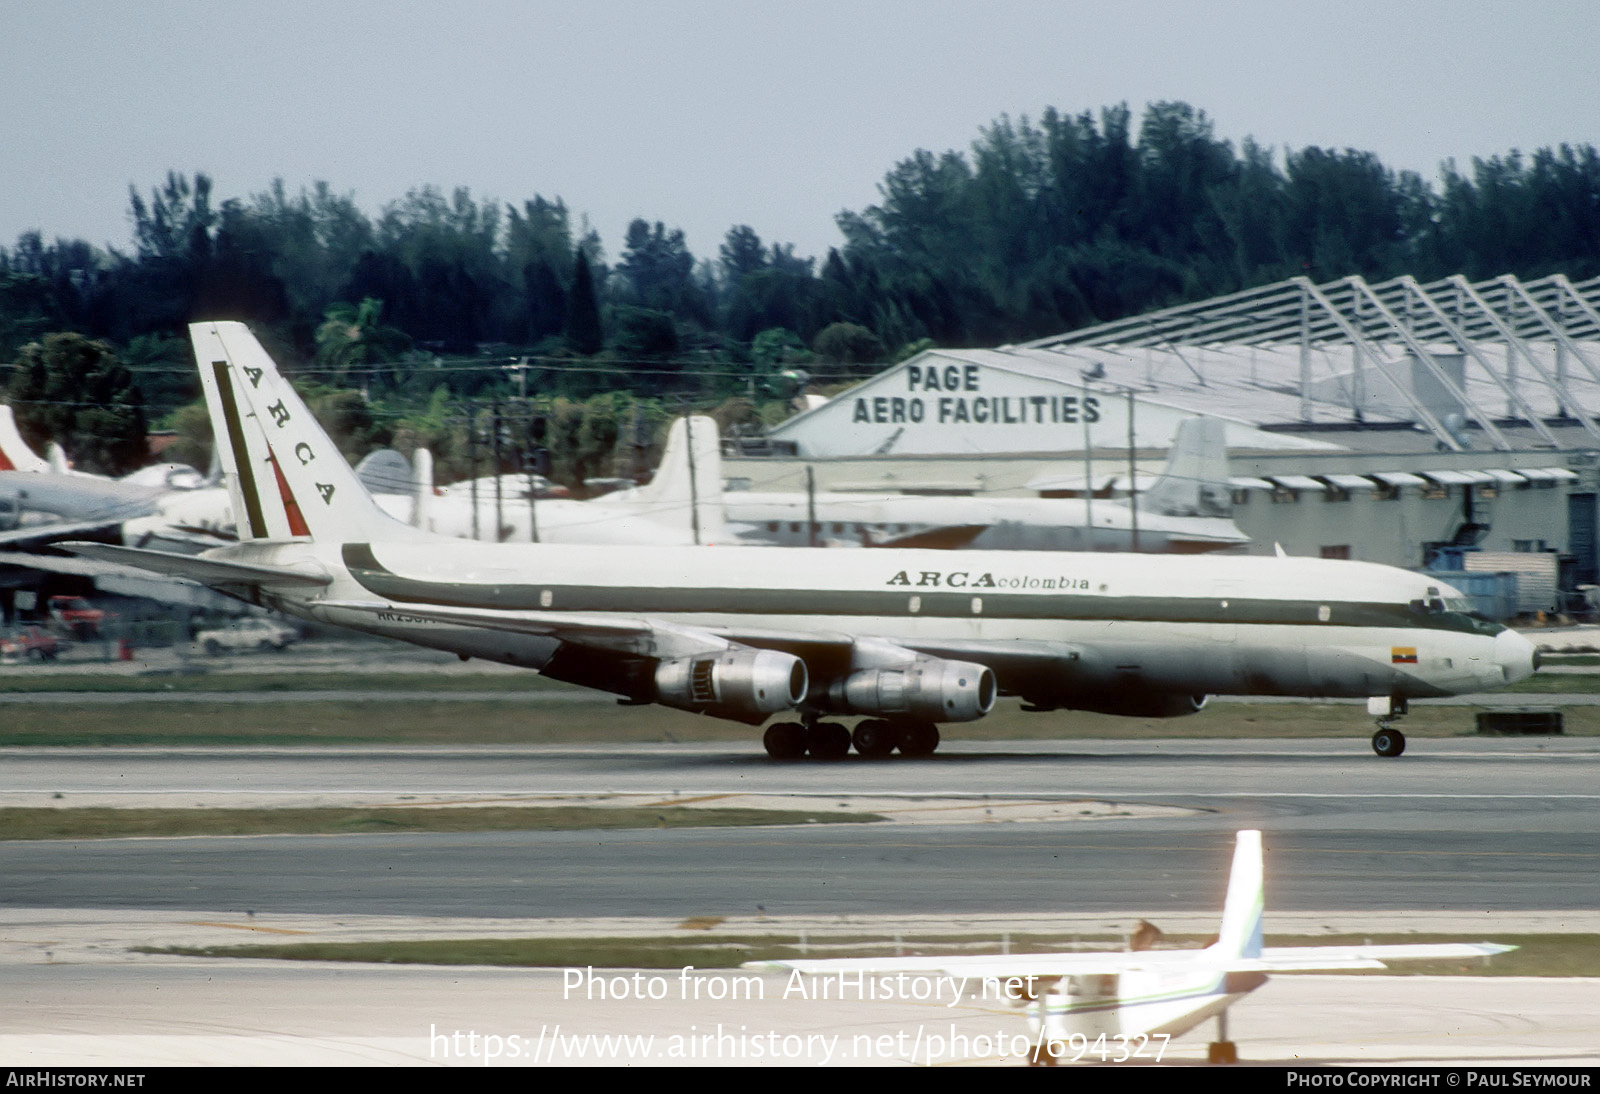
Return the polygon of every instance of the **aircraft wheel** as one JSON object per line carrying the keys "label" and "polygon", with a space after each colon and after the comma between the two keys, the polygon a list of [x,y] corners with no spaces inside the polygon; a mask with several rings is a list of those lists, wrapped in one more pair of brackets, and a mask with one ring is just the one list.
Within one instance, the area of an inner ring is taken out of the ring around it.
{"label": "aircraft wheel", "polygon": [[1208,1043],[1208,1064],[1236,1064],[1238,1060],[1236,1044],[1231,1041],[1222,1041]]}
{"label": "aircraft wheel", "polygon": [[1405,737],[1399,730],[1388,727],[1382,727],[1373,735],[1372,742],[1373,749],[1379,756],[1390,757],[1398,757],[1404,752],[1406,745]]}
{"label": "aircraft wheel", "polygon": [[878,719],[867,719],[858,724],[853,731],[852,738],[855,749],[861,756],[874,759],[888,757],[893,751],[897,742],[897,734],[892,723]]}
{"label": "aircraft wheel", "polygon": [[806,753],[806,735],[805,727],[798,723],[775,723],[765,731],[763,739],[764,748],[771,759],[788,761],[802,759]]}
{"label": "aircraft wheel", "polygon": [[937,726],[930,722],[905,722],[898,725],[898,737],[897,744],[902,755],[909,757],[925,757],[934,753],[940,742],[940,735]]}
{"label": "aircraft wheel", "polygon": [[851,734],[842,724],[822,722],[811,726],[807,733],[807,750],[813,758],[821,760],[837,760],[845,758],[848,754],[851,746]]}

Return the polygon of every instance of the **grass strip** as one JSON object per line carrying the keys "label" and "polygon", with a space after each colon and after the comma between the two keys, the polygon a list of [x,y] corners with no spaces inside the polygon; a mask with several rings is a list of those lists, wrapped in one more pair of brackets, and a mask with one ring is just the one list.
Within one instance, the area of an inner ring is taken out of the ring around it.
{"label": "grass strip", "polygon": [[46,808],[0,808],[0,840],[51,840],[154,837],[440,832],[531,831],[610,829],[729,827],[833,823],[866,823],[885,819],[875,814],[740,808],[562,806],[404,807],[381,808],[335,807],[247,809]]}
{"label": "grass strip", "polygon": [[[0,746],[456,745],[498,745],[606,743],[742,742],[755,756],[761,753],[759,729],[658,706],[620,708],[606,702],[539,705],[522,700],[386,700],[377,695],[357,699],[163,703],[139,701],[136,695],[117,705],[60,703],[7,705],[0,698]],[[1216,738],[1221,739],[1289,739],[1345,737],[1362,746],[1374,727],[1362,708],[1351,704],[1211,704],[1197,714],[1184,718],[1148,719],[1069,711],[1027,713],[1008,700],[979,722],[945,727],[949,740],[1069,740],[1075,737],[1118,739]],[[1399,725],[1410,738],[1440,738],[1475,734],[1475,707],[1416,707]],[[1600,736],[1600,707],[1565,707],[1564,728],[1568,736]]]}
{"label": "grass strip", "polygon": [[442,693],[477,692],[541,692],[582,690],[532,672],[512,673],[341,673],[324,671],[256,673],[217,671],[140,675],[47,673],[36,675],[21,671],[0,674],[0,694],[95,693],[203,693],[207,692],[258,693],[318,691],[434,691]]}
{"label": "grass strip", "polygon": [[[205,957],[410,964],[667,969],[739,967],[743,962],[807,958],[997,953],[993,938],[909,938],[893,943],[838,939],[812,940],[803,946],[798,936],[691,938],[560,938],[294,943],[191,947],[138,947],[136,952]],[[1600,935],[1510,935],[1489,931],[1489,940],[1520,948],[1491,958],[1441,961],[1396,961],[1387,968],[1360,975],[1449,975],[1565,977],[1600,976]],[[1271,936],[1265,941],[1271,946],[1299,946],[1479,941],[1483,938],[1425,934],[1383,935],[1355,936]],[[1122,939],[1106,939],[1098,946],[1083,946],[1083,937],[1012,936],[1010,954],[1069,952],[1076,949],[1120,950]],[[1168,938],[1172,948],[1200,948],[1208,939]]]}

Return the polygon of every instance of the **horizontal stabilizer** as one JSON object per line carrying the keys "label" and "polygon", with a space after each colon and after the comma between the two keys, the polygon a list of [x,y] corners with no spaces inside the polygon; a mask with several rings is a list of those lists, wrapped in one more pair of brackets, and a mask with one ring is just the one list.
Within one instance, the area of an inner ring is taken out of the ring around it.
{"label": "horizontal stabilizer", "polygon": [[327,586],[332,580],[329,575],[302,569],[225,561],[183,554],[93,543],[69,541],[55,544],[58,548],[80,556],[131,567],[213,586],[220,585]]}

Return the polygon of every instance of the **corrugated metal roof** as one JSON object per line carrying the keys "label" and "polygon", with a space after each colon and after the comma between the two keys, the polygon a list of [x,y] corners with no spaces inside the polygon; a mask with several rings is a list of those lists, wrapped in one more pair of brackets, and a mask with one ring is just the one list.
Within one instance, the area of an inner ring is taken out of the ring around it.
{"label": "corrugated metal roof", "polygon": [[1259,425],[1287,426],[1337,421],[1416,422],[1449,450],[1470,447],[1464,428],[1469,424],[1496,449],[1520,447],[1502,432],[1500,424],[1519,420],[1546,446],[1559,447],[1545,418],[1576,421],[1592,445],[1600,446],[1600,427],[1592,420],[1600,410],[1600,277],[1576,284],[1558,275],[1526,283],[1508,276],[1472,284],[1457,276],[1424,285],[1409,276],[1371,285],[1358,276],[1318,285],[1305,277],[1091,327],[1001,350],[1021,369],[1069,375],[1090,372],[1118,385],[1204,413],[1242,417]]}

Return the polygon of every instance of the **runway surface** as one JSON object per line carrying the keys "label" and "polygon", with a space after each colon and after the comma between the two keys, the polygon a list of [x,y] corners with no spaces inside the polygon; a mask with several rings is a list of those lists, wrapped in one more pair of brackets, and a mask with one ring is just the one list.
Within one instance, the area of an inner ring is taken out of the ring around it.
{"label": "runway surface", "polygon": [[1108,817],[1081,823],[975,823],[957,827],[880,825],[724,830],[386,835],[0,843],[0,906],[247,909],[342,914],[529,916],[744,914],[760,904],[774,914],[1085,911],[1113,907],[1183,912],[1217,905],[1234,829],[1257,826],[1267,834],[1276,909],[1600,909],[1600,741],[1421,740],[1399,761],[1376,758],[1358,742],[1082,742],[952,747],[931,762],[775,764],[742,749],[677,746],[501,749],[9,750],[0,780],[2,804],[311,804],[518,800],[533,795],[633,792],[675,797],[757,793],[800,806],[812,795],[961,795],[1171,805],[1191,812],[1161,820]]}
{"label": "runway surface", "polygon": [[[740,1020],[753,1029],[809,1032],[928,1028],[947,1016],[916,1011],[764,1010],[575,1004],[552,993],[552,972],[298,968],[127,956],[128,916],[230,928],[294,917],[334,925],[343,917],[383,916],[397,934],[422,917],[670,923],[694,915],[791,922],[934,923],[963,915],[1023,929],[1048,919],[1215,921],[1236,828],[1259,827],[1267,834],[1268,910],[1307,925],[1336,916],[1375,931],[1446,919],[1504,931],[1581,919],[1591,930],[1600,894],[1600,740],[1417,739],[1401,760],[1380,760],[1357,740],[952,743],[930,762],[773,764],[743,745],[420,749],[8,749],[0,766],[0,805],[513,802],[558,795],[652,794],[664,801],[752,793],[795,804],[860,796],[1099,803],[1091,820],[1006,821],[973,811],[968,822],[702,830],[0,842],[0,959],[9,988],[0,1004],[0,1063],[215,1061],[395,1062],[429,1060],[428,1031],[444,1027],[523,1034],[562,1021],[572,1032],[677,1034]],[[1592,982],[1475,982],[1419,1002],[1386,982],[1275,982],[1234,1012],[1247,1059],[1593,1061]],[[963,1030],[996,1029],[997,1016],[982,1010],[960,1018]],[[1250,1051],[1244,1005],[1255,1008],[1262,1049]],[[1118,806],[1170,805],[1163,816],[1116,815]],[[903,1052],[864,1062],[917,1062]]]}

